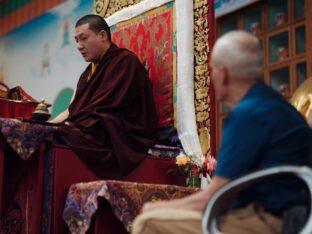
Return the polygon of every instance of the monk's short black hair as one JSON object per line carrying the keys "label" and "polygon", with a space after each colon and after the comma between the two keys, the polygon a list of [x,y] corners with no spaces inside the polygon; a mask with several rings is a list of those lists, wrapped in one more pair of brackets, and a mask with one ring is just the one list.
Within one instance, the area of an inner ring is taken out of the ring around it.
{"label": "monk's short black hair", "polygon": [[89,29],[97,33],[103,30],[107,33],[109,41],[111,41],[111,34],[110,29],[107,23],[103,18],[98,15],[85,15],[77,21],[75,27],[77,27],[84,24],[89,24]]}

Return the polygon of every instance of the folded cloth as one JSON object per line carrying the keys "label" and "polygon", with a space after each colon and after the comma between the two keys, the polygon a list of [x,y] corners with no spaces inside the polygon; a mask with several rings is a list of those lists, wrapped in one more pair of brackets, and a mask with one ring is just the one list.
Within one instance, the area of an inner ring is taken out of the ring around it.
{"label": "folded cloth", "polygon": [[70,188],[67,197],[63,214],[63,218],[69,227],[70,233],[85,233],[88,229],[90,225],[92,216],[96,211],[98,207],[98,197],[104,197],[110,204],[116,217],[121,221],[126,229],[130,231],[134,219],[139,213],[144,203],[159,200],[169,200],[183,197],[199,190],[197,188],[193,188],[171,185],[166,185],[128,182],[112,180],[102,180],[93,182],[73,184]]}
{"label": "folded cloth", "polygon": [[35,152],[46,137],[55,130],[57,129],[57,126],[35,123],[26,122],[16,119],[0,118],[0,125],[1,133],[5,140],[16,153],[24,160],[26,160]]}

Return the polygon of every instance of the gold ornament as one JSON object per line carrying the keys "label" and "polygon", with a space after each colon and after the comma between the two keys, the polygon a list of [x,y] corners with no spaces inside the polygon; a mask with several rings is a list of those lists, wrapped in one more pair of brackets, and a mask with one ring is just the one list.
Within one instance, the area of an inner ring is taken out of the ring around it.
{"label": "gold ornament", "polygon": [[94,0],[93,9],[93,13],[98,15],[102,17],[105,17],[105,15],[107,11],[109,3],[110,0]]}
{"label": "gold ornament", "polygon": [[290,101],[291,104],[307,119],[308,119],[310,112],[312,109],[312,78],[309,78],[301,84],[297,89],[293,95]]}
{"label": "gold ornament", "polygon": [[193,4],[194,8],[194,58],[195,56],[194,65],[194,80],[195,104],[197,127],[202,151],[205,156],[210,150],[210,132],[209,107],[210,101],[208,93],[210,86],[210,75],[208,65],[208,54],[209,50],[208,39],[208,32],[209,34],[207,18],[209,8],[208,5],[207,0],[194,0]]}

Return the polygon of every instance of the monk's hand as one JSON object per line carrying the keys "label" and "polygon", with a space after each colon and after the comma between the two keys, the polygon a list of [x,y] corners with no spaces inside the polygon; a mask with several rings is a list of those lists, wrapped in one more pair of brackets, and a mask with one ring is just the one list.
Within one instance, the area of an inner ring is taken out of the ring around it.
{"label": "monk's hand", "polygon": [[64,123],[64,124],[71,127],[72,125],[72,123],[68,121],[67,121],[65,122]]}

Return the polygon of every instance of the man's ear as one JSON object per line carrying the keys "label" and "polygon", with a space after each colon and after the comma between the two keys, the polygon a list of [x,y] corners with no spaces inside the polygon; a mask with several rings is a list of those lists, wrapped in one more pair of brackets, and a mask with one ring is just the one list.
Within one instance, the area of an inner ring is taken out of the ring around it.
{"label": "man's ear", "polygon": [[229,81],[229,77],[228,70],[226,67],[222,66],[221,68],[220,66],[220,71],[221,73],[220,77],[222,85],[227,86]]}
{"label": "man's ear", "polygon": [[103,39],[107,41],[108,39],[108,35],[106,31],[105,30],[101,30],[99,33],[102,38]]}

